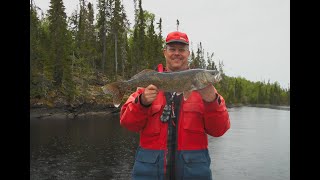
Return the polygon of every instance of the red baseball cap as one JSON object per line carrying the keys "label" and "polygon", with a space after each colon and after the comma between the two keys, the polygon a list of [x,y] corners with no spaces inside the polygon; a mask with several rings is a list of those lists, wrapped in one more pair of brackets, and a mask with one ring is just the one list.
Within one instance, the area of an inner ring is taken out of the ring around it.
{"label": "red baseball cap", "polygon": [[188,45],[189,43],[188,37],[187,34],[183,33],[184,32],[175,31],[170,33],[167,36],[166,40],[166,44],[174,42],[178,42],[183,43]]}

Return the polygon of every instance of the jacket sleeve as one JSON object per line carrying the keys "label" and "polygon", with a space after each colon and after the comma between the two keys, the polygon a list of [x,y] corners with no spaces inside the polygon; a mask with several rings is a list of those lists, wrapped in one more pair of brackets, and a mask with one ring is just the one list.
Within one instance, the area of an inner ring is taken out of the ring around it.
{"label": "jacket sleeve", "polygon": [[204,120],[206,133],[212,136],[217,137],[222,136],[230,127],[230,121],[228,112],[225,103],[225,101],[221,95],[217,93],[216,89],[215,92],[217,95],[217,99],[212,102],[204,102]]}
{"label": "jacket sleeve", "polygon": [[140,88],[134,93],[130,95],[125,104],[121,107],[120,116],[120,125],[126,128],[131,131],[136,132],[140,132],[138,131],[142,130],[146,123],[149,108],[147,107],[142,106],[140,103],[139,95],[143,93],[144,89],[145,88]]}

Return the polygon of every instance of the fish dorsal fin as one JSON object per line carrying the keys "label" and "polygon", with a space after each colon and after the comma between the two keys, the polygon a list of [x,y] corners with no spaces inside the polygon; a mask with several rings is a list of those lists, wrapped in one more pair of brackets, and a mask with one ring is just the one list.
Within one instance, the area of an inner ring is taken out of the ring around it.
{"label": "fish dorsal fin", "polygon": [[153,73],[158,71],[156,71],[151,69],[145,69],[143,70],[132,77],[131,78],[131,79],[135,79],[140,77],[149,73]]}
{"label": "fish dorsal fin", "polygon": [[123,76],[117,75],[116,76],[116,81],[125,81],[126,80]]}

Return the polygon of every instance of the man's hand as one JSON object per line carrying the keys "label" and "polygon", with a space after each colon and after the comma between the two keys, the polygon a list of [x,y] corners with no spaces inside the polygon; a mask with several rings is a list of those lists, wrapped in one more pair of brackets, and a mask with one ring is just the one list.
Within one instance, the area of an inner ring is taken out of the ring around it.
{"label": "man's hand", "polygon": [[156,98],[158,93],[158,88],[155,86],[151,84],[152,85],[147,86],[141,96],[141,103],[146,106],[150,105]]}
{"label": "man's hand", "polygon": [[216,91],[213,85],[208,85],[208,86],[202,89],[198,90],[198,91],[202,97],[202,99],[206,102],[212,102],[216,99],[217,95],[216,96]]}

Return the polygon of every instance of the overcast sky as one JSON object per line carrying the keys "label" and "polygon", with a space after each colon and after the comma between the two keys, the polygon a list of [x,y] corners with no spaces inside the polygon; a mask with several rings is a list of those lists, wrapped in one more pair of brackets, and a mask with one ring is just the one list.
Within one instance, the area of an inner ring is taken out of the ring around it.
{"label": "overcast sky", "polygon": [[[166,37],[167,33],[177,30],[176,22],[177,18],[180,22],[179,31],[186,32],[193,46],[196,51],[196,46],[201,42],[205,52],[214,53],[216,62],[223,61],[225,74],[229,76],[237,77],[239,76],[251,81],[270,81],[271,83],[278,81],[283,88],[288,88],[290,83],[290,0],[198,0],[194,1],[178,0],[142,0],[142,8],[156,15],[156,22],[161,16],[163,27],[163,36]],[[124,7],[131,24],[133,24],[134,12],[134,7],[133,0],[123,0]],[[63,0],[68,17],[77,8],[78,0]],[[50,0],[33,0],[37,6],[41,8],[45,13],[48,9]],[[86,0],[93,3],[95,10],[97,0]]]}

